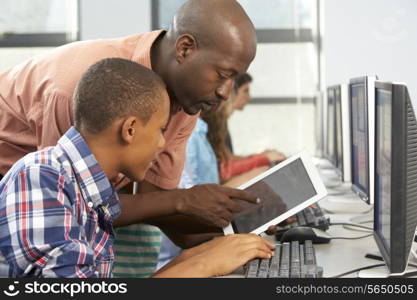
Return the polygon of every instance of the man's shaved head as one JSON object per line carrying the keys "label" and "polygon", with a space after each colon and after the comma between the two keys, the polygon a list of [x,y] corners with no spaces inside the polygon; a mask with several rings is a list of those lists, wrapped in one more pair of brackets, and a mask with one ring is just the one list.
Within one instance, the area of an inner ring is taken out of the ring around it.
{"label": "man's shaved head", "polygon": [[[224,42],[224,37],[233,42],[231,44],[241,47],[251,48],[254,57],[256,49],[256,38],[255,29],[251,21],[244,10],[238,2],[234,0],[190,0],[185,3],[176,14],[169,30],[169,34],[176,38],[184,34],[191,34],[198,40],[198,46],[204,47],[209,46],[214,47]],[[242,45],[243,41],[247,45]]]}
{"label": "man's shaved head", "polygon": [[220,102],[229,98],[235,76],[240,73],[244,73],[256,55],[256,35],[254,27],[246,13],[236,0],[189,0],[178,11],[168,31],[153,49],[154,55],[152,62],[156,71],[164,80],[167,85],[168,91],[174,104],[182,108],[189,114],[195,114],[202,110],[209,110]]}

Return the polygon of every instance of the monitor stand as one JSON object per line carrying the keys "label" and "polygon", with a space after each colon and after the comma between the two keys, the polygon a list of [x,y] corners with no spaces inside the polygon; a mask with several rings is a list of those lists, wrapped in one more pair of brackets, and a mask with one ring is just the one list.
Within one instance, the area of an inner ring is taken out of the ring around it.
{"label": "monitor stand", "polygon": [[357,275],[357,277],[362,278],[387,278],[391,275],[386,265],[384,266],[378,267],[366,270],[359,271]]}
{"label": "monitor stand", "polygon": [[332,169],[333,167],[329,160],[322,158],[312,157],[313,164],[319,169]]}
{"label": "monitor stand", "polygon": [[319,202],[320,207],[327,211],[328,213],[337,214],[335,213],[348,214],[361,214],[368,213],[370,209],[368,205],[363,201],[354,193],[346,194],[337,195],[337,197],[331,195],[331,194],[327,197]]}
{"label": "monitor stand", "polygon": [[[401,277],[401,274],[390,274],[388,269],[386,265],[380,267],[364,270],[358,272],[358,277],[361,278],[388,278],[388,277],[393,275],[397,275]],[[412,246],[411,251],[409,258],[409,263],[416,264],[417,262],[417,244],[415,241]],[[365,255],[365,257],[374,259],[380,261],[384,262],[383,261],[382,257],[379,252],[374,252],[376,253],[369,253]],[[411,271],[406,269],[406,271],[404,272]]]}
{"label": "monitor stand", "polygon": [[342,186],[342,181],[341,181],[339,176],[333,171],[330,173],[319,173],[321,178],[322,179],[324,184],[327,189],[336,189]]}
{"label": "monitor stand", "polygon": [[364,215],[352,217],[349,221],[353,223],[364,224],[369,223],[373,223],[374,217],[374,213],[373,206],[370,206],[366,204],[367,208],[368,208],[367,211],[363,212]]}
{"label": "monitor stand", "polygon": [[328,192],[328,196],[336,196],[353,197],[357,198],[356,197],[352,191],[351,187],[351,183],[347,183],[340,181],[338,181],[338,184],[331,187],[330,187],[326,185],[327,190]]}

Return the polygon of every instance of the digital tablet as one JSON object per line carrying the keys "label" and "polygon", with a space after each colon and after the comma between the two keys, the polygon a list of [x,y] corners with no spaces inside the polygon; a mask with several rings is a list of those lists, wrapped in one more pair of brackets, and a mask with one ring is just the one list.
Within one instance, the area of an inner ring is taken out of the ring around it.
{"label": "digital tablet", "polygon": [[258,197],[262,201],[258,204],[253,204],[242,200],[238,200],[245,209],[236,215],[234,219],[227,227],[223,228],[224,234],[243,233],[252,233],[259,234],[267,230],[269,226],[278,224],[321,199],[327,195],[326,189],[310,157],[307,153],[304,152],[289,158],[261,174],[239,187],[239,189],[245,190]]}

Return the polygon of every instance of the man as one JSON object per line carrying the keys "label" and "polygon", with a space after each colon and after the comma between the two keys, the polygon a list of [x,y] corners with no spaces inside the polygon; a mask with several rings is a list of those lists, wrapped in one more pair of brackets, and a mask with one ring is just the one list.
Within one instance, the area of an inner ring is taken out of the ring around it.
{"label": "man", "polygon": [[[163,150],[165,142],[163,131],[168,122],[170,105],[165,85],[157,75],[147,68],[128,60],[116,58],[100,60],[88,69],[77,86],[74,99],[75,127],[71,127],[59,140],[57,145],[27,155],[16,163],[0,182],[0,255],[4,259],[0,266],[0,277],[111,277],[113,268],[113,220],[122,220],[127,215],[122,213],[118,196],[109,180],[123,173],[133,180],[141,181],[158,152]],[[271,257],[274,246],[254,235],[238,235],[225,237],[189,250],[155,276],[190,276],[207,277],[229,273],[250,259],[257,257]],[[91,110],[92,105],[105,107],[106,109]],[[210,265],[203,262],[209,259]],[[240,253],[244,256],[237,258]]]}
{"label": "man", "polygon": [[[196,243],[196,238],[191,244],[187,234],[215,230],[228,224],[240,207],[232,198],[239,198],[254,202],[256,198],[244,192],[215,185],[200,185],[187,190],[176,190],[183,166],[186,142],[193,129],[200,110],[206,110],[227,99],[233,84],[234,77],[239,73],[245,72],[256,53],[256,37],[253,25],[240,5],[235,0],[190,0],[180,9],[168,31],[156,31],[119,39],[78,42],[60,47],[47,54],[32,59],[0,75],[0,174],[4,175],[17,160],[30,152],[55,144],[73,123],[71,98],[81,74],[92,64],[104,58],[115,57],[129,59],[154,70],[166,83],[171,105],[171,117],[165,133],[166,145],[140,184],[140,192],[137,196],[119,195],[126,217],[114,222],[119,226],[145,222],[159,226],[182,247],[189,247]],[[99,108],[92,106],[92,110]]]}

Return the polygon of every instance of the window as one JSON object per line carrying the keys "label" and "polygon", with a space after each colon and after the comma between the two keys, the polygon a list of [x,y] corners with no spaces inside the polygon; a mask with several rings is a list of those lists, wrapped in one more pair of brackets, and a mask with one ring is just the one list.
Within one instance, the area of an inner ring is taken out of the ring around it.
{"label": "window", "polygon": [[[261,1],[245,0],[238,0],[250,17],[256,28],[258,43],[258,53],[248,72],[255,76],[252,91],[254,98],[250,103],[284,103],[300,101],[313,103],[320,85],[320,74],[318,20],[318,0],[265,0]],[[152,0],[152,23],[153,29],[168,28],[176,12],[186,0],[172,0],[168,1]]]}
{"label": "window", "polygon": [[2,8],[0,11],[0,47],[26,47],[49,46],[58,46],[78,39],[78,0],[2,0]]}

